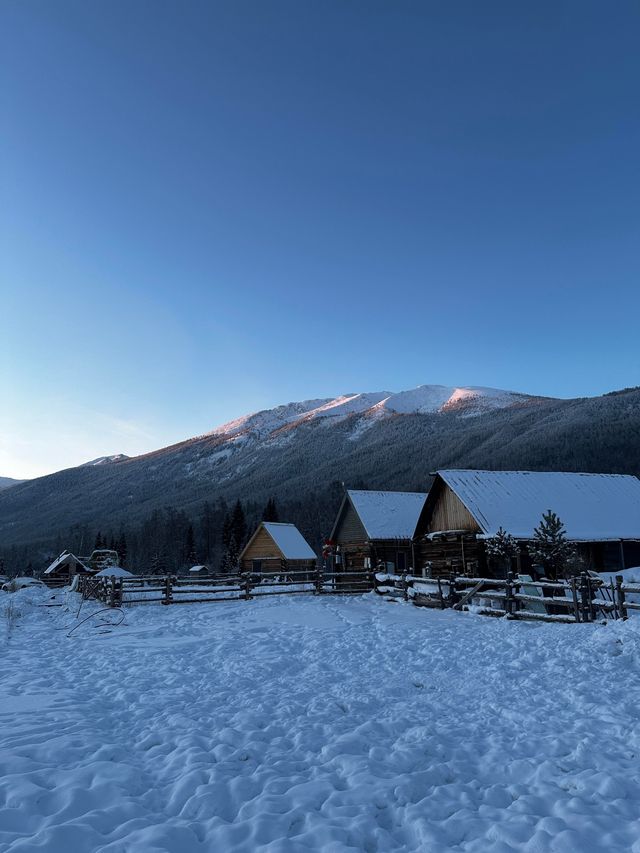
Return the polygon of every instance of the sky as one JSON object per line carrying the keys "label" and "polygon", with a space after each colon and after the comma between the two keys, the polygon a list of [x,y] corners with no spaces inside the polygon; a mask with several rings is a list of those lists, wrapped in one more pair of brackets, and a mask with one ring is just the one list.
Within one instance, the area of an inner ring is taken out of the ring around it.
{"label": "sky", "polygon": [[196,435],[243,414],[285,402],[361,391],[400,390],[423,384],[482,385],[560,397],[586,396],[640,384],[639,283],[640,167],[640,7],[637,2],[514,2],[307,0],[108,0],[2,0],[0,18],[0,476],[33,477],[112,453],[136,454]]}

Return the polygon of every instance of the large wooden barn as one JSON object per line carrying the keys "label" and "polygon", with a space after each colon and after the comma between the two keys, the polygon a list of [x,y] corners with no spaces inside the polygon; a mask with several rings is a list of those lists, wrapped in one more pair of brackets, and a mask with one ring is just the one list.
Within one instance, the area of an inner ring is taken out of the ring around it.
{"label": "large wooden barn", "polygon": [[413,540],[417,522],[427,498],[426,493],[356,490],[347,490],[337,516],[330,538],[334,555],[335,567],[337,571],[347,572],[351,569],[369,569],[379,567],[394,573],[402,573],[408,571],[415,565],[413,545]]}
{"label": "large wooden barn", "polygon": [[241,571],[249,571],[255,574],[276,572],[286,574],[287,572],[302,571],[313,572],[317,564],[317,556],[295,525],[286,523],[262,522],[247,543],[240,555],[239,562]]}
{"label": "large wooden barn", "polygon": [[506,569],[494,566],[486,558],[483,541],[497,534],[500,527],[520,542],[520,554],[512,568],[529,573],[531,563],[526,547],[545,512],[552,509],[565,525],[567,539],[574,543],[587,568],[597,571],[612,571],[640,565],[640,479],[630,475],[513,471],[442,470],[437,473],[416,528],[415,545],[418,568],[435,576],[459,572],[473,575],[497,574]]}

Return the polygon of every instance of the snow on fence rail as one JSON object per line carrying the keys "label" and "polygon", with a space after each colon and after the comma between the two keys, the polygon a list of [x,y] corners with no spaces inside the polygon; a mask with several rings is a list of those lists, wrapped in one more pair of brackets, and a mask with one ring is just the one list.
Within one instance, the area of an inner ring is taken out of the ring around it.
{"label": "snow on fence rail", "polygon": [[375,588],[377,592],[392,598],[402,597],[418,606],[472,610],[479,614],[517,619],[569,622],[590,622],[602,617],[627,619],[630,610],[640,610],[640,604],[628,600],[627,594],[640,594],[640,585],[625,584],[621,575],[608,585],[605,580],[584,572],[568,581],[538,581],[509,573],[506,579],[457,577],[446,579],[432,579],[409,575],[375,574]]}
{"label": "snow on fence rail", "polygon": [[351,572],[343,574],[327,573],[322,568],[311,571],[305,570],[255,574],[245,573],[194,579],[171,576],[100,577],[79,576],[78,591],[86,598],[94,598],[114,607],[142,603],[178,604],[252,599],[267,595],[284,594],[359,594],[370,591],[373,587],[373,574],[369,571]]}
{"label": "snow on fence rail", "polygon": [[374,574],[370,571],[354,571],[347,573],[328,573],[320,568],[312,571],[304,570],[255,574],[250,572],[193,579],[174,576],[95,577],[79,576],[78,591],[86,598],[94,598],[112,607],[142,603],[180,604],[254,599],[268,595],[315,594],[360,594],[373,590],[390,599],[403,598],[416,606],[471,611],[483,615],[521,619],[571,623],[590,622],[600,618],[626,619],[631,611],[640,609],[640,603],[629,599],[629,595],[640,595],[640,585],[625,583],[620,575],[610,583],[586,573],[567,581],[536,581],[509,573],[506,579],[457,577],[433,579],[410,575]]}

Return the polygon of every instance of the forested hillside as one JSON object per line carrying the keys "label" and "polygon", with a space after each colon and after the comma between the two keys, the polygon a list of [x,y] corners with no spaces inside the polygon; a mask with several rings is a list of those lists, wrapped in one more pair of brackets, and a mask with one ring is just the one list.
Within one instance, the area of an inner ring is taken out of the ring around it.
{"label": "forested hillside", "polygon": [[126,538],[128,565],[135,570],[146,569],[156,559],[174,570],[195,556],[198,561],[220,564],[224,550],[223,523],[240,500],[248,533],[261,517],[268,499],[275,496],[279,519],[296,523],[315,548],[328,533],[344,486],[426,491],[436,468],[458,467],[640,473],[640,389],[634,388],[599,397],[563,401],[521,397],[500,408],[479,412],[456,408],[424,413],[386,412],[384,417],[356,411],[339,418],[307,418],[266,433],[249,426],[232,432],[216,432],[140,457],[75,468],[17,485],[0,493],[0,550],[8,568],[41,567],[53,554],[65,548],[81,553],[91,552],[98,532],[109,542]]}

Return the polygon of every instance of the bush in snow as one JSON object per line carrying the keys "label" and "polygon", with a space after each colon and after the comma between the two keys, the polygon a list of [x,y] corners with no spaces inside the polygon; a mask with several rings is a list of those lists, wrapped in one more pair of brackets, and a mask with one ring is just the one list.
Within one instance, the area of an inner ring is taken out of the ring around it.
{"label": "bush in snow", "polygon": [[568,568],[572,567],[576,559],[576,551],[573,545],[567,540],[564,526],[557,514],[550,510],[543,514],[540,524],[534,531],[534,537],[528,548],[529,554],[533,563],[542,566],[546,576],[552,579],[557,579],[565,575]]}

